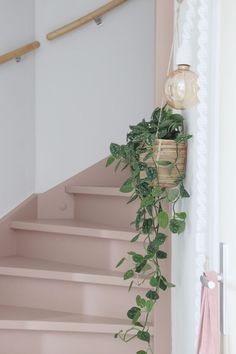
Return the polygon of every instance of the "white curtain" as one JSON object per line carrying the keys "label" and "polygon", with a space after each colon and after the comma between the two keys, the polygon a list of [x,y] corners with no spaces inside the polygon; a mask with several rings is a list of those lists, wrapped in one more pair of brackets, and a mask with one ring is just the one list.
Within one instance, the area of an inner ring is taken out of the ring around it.
{"label": "white curtain", "polygon": [[[199,74],[199,105],[183,113],[186,118],[186,128],[189,134],[193,134],[193,138],[188,145],[188,159],[187,163],[186,188],[191,193],[191,198],[184,201],[179,207],[187,212],[188,216],[187,228],[184,234],[180,236],[173,236],[172,247],[172,277],[176,287],[172,293],[172,354],[195,354],[199,322],[200,300],[201,285],[199,277],[204,270],[218,270],[218,203],[217,199],[218,190],[217,172],[218,168],[217,151],[218,128],[215,99],[217,95],[215,81],[218,62],[215,56],[217,49],[215,23],[217,0],[198,0],[195,4],[196,13],[193,33],[191,37],[191,43],[193,58],[193,70]],[[193,5],[191,0],[185,0],[182,5],[180,19],[180,38],[186,20],[185,15],[187,11],[188,5]]]}

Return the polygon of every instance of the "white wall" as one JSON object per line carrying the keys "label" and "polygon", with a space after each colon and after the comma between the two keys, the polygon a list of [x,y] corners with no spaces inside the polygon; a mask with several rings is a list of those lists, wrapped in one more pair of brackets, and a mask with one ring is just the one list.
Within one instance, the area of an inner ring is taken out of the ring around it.
{"label": "white wall", "polygon": [[123,142],[129,124],[151,114],[154,103],[154,18],[155,14],[154,9],[155,0],[131,0],[104,17],[102,26],[98,27],[93,23],[52,42],[46,41],[46,33],[51,30],[81,16],[106,2],[105,0],[57,0],[21,0],[0,0],[0,30],[2,34],[0,41],[0,52],[3,53],[35,39],[40,40],[41,46],[37,53],[31,53],[23,57],[21,64],[12,61],[0,66],[0,108],[1,112],[0,147],[0,154],[2,165],[0,181],[0,218],[34,192],[42,192],[82,170],[108,155],[108,148],[111,141]]}
{"label": "white wall", "polygon": [[235,209],[236,191],[235,187],[236,165],[236,160],[235,156],[236,148],[235,130],[236,132],[235,105],[235,95],[236,71],[235,67],[236,57],[236,43],[235,39],[236,25],[235,17],[236,9],[236,4],[234,0],[221,1],[221,65],[220,100],[221,104],[220,121],[220,209],[220,231],[221,239],[229,245],[229,268],[228,291],[228,314],[229,336],[225,338],[225,354],[232,354],[236,352],[236,338],[235,334],[236,322],[236,256],[236,242],[235,219]]}
{"label": "white wall", "polygon": [[[0,217],[13,208],[34,192],[34,173],[35,169],[34,142],[34,56],[32,53],[23,57],[21,63],[17,63],[13,61],[8,62],[0,66],[0,159],[1,163],[0,182]],[[34,1],[30,0],[0,0],[0,53],[4,53],[34,40]]]}
{"label": "white wall", "polygon": [[107,2],[106,0],[36,0],[36,38],[42,42],[42,47],[37,54],[36,63],[36,127],[37,133],[36,156],[36,192],[42,192],[91,165],[109,154],[108,148],[111,141],[118,142],[124,141],[128,125],[147,116],[151,113],[154,103],[154,15],[154,0],[131,0],[103,17],[103,25],[99,27],[92,23],[53,41],[47,41],[45,37],[46,33],[79,17]]}

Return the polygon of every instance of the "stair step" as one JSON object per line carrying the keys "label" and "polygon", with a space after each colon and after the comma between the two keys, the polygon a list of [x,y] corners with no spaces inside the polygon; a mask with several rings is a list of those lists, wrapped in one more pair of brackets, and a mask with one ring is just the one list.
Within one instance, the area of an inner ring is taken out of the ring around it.
{"label": "stair step", "polygon": [[81,186],[73,185],[71,186],[67,186],[66,188],[66,192],[72,194],[79,194],[98,195],[106,196],[125,197],[129,197],[132,195],[129,193],[121,193],[118,187],[111,187],[91,186]]}
{"label": "stair step", "polygon": [[[55,311],[12,306],[6,306],[0,305],[0,330],[17,330],[40,331],[69,332],[92,333],[100,333],[113,334],[117,332],[121,329],[125,330],[130,328],[129,321],[124,320],[84,315]],[[153,334],[153,329],[151,325],[151,330]]]}
{"label": "stair step", "polygon": [[[28,258],[20,256],[12,256],[0,258],[0,275],[44,279],[67,281],[83,283],[118,286],[129,286],[129,282],[123,280],[122,273],[114,271],[107,271],[62,263],[43,260]],[[142,284],[141,288],[148,288],[148,284]]]}
{"label": "stair step", "polygon": [[13,221],[11,224],[11,228],[18,230],[36,231],[40,232],[61,234],[68,235],[75,235],[80,236],[100,238],[107,239],[112,239],[126,241],[130,241],[133,236],[135,235],[135,231],[130,228],[114,228],[101,225],[83,222],[77,220],[65,219],[34,219],[36,220]]}

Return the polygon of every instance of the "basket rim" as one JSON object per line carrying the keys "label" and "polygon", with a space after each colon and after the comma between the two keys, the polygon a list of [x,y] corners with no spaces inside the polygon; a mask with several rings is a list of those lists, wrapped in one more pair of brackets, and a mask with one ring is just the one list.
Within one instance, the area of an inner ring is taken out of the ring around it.
{"label": "basket rim", "polygon": [[[169,139],[163,139],[158,138],[154,140],[156,141],[155,142],[154,144],[159,141],[164,141],[162,142],[176,144],[178,143],[175,141],[177,140]],[[185,145],[186,147],[187,143],[188,142],[181,142],[179,143],[178,144],[178,145]]]}

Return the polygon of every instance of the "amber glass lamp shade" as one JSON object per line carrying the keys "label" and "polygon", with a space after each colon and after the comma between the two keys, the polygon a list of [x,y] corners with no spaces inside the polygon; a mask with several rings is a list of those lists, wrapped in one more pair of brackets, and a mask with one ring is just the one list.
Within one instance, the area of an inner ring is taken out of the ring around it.
{"label": "amber glass lamp shade", "polygon": [[193,107],[198,101],[197,93],[198,91],[198,86],[197,81],[198,77],[197,74],[190,70],[190,65],[180,64],[177,69],[169,74],[166,81],[164,90],[168,105],[176,109],[185,109]]}

